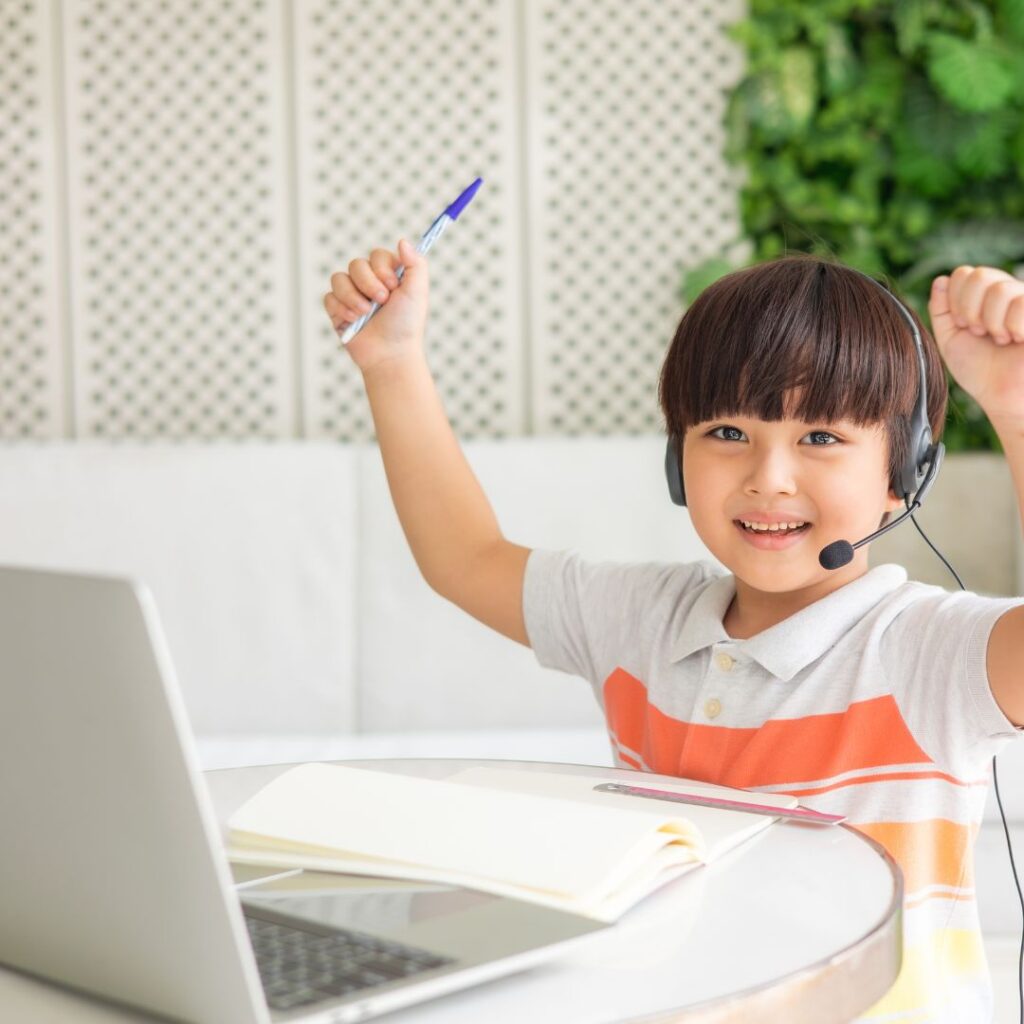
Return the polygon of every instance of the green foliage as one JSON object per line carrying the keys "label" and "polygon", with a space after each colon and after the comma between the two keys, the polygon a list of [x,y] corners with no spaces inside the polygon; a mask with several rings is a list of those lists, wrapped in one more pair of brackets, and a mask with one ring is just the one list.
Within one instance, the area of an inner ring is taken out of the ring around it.
{"label": "green foliage", "polygon": [[[746,170],[740,198],[742,229],[755,263],[795,250],[828,253],[866,273],[888,278],[926,321],[930,280],[963,264],[997,266],[1012,273],[1024,259],[1024,0],[749,0],[749,16],[727,30],[746,50],[746,74],[730,95],[726,115],[726,157]],[[1001,450],[996,434],[977,404],[950,378],[950,410],[943,438],[948,450]],[[682,290],[687,303],[712,281],[738,267],[718,256],[687,273]]]}

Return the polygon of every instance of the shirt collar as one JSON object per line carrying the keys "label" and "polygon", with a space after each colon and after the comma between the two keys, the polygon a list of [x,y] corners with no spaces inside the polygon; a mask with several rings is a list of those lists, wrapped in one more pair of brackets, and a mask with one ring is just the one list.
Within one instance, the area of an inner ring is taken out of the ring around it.
{"label": "shirt collar", "polygon": [[747,639],[738,640],[727,636],[722,620],[735,593],[735,578],[733,574],[717,576],[703,586],[685,620],[671,651],[670,660],[676,662],[705,647],[722,642],[735,644],[739,651],[755,660],[773,675],[786,681],[829,649],[887,594],[907,581],[907,572],[903,566],[889,563],[873,567],[866,573],[771,627]]}

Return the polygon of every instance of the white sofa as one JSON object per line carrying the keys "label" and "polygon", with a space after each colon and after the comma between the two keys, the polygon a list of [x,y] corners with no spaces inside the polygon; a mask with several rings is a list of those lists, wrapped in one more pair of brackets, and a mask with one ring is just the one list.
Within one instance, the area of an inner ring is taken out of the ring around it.
{"label": "white sofa", "polygon": [[[600,713],[585,681],[538,666],[531,651],[493,632],[430,590],[419,574],[393,508],[378,446],[311,443],[166,444],[71,442],[0,447],[0,562],[124,574],[143,580],[155,596],[205,767],[340,757],[385,756],[483,756],[612,764]],[[573,547],[595,558],[686,560],[711,557],[692,530],[688,514],[670,503],[663,475],[663,439],[656,437],[463,443],[465,453],[487,492],[506,537],[530,546]]]}

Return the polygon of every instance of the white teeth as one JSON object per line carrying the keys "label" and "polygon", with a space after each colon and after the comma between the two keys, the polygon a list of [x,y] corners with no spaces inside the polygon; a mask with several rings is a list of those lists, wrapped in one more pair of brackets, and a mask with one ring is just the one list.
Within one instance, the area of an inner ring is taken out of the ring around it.
{"label": "white teeth", "polygon": [[743,525],[750,529],[761,532],[778,532],[798,528],[806,524],[803,522],[798,522],[775,524],[768,525],[749,522],[740,520]]}

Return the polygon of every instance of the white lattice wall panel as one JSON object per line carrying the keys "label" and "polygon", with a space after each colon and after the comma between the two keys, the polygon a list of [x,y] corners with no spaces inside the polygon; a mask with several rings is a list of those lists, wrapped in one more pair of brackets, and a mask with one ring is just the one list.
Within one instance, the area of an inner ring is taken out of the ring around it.
{"label": "white lattice wall panel", "polygon": [[288,218],[290,184],[286,108],[288,31],[281,0],[167,0],[126,3],[115,0],[67,0],[63,7],[68,107],[72,278],[72,323],[78,434],[101,437],[280,437],[292,434],[296,416],[293,367],[295,352]]}
{"label": "white lattice wall panel", "polygon": [[54,83],[54,47],[47,5],[0,0],[0,439],[32,438],[45,439],[62,435],[65,429],[63,303],[59,240],[60,172],[56,162],[60,111]]}
{"label": "white lattice wall panel", "polygon": [[438,214],[478,177],[485,179],[476,197],[428,255],[431,289],[426,345],[429,363],[455,431],[463,438],[514,435],[524,431],[522,365],[526,356],[523,337],[521,148],[518,114],[517,5],[511,0],[437,0],[383,5],[352,0],[316,0],[296,7],[296,44],[302,269],[301,300],[305,327],[306,417],[308,435],[368,441],[375,433],[359,371],[345,351],[339,349],[321,303],[334,271],[348,272],[350,261],[381,247],[395,252],[400,237],[416,242]]}
{"label": "white lattice wall panel", "polygon": [[718,252],[739,234],[737,191],[740,174],[723,159],[725,94],[743,73],[741,48],[724,37],[723,27],[746,13],[741,0],[663,0],[627,4],[612,0],[553,0],[525,4],[526,81],[529,218],[527,303],[532,364],[534,432],[564,434],[642,433],[663,428],[657,404],[657,374],[682,310],[679,288],[682,270]]}
{"label": "white lattice wall panel", "polygon": [[735,237],[738,172],[721,157],[725,94],[741,73],[741,56],[721,28],[742,14],[742,0],[663,0],[624,5],[605,0],[442,0],[382,5],[351,0],[22,0],[0,0],[3,48],[0,70],[0,437],[239,438],[306,436],[363,442],[374,434],[359,371],[336,343],[321,304],[331,273],[378,246],[394,249],[401,235],[414,239],[478,175],[485,186],[430,256],[432,288],[427,355],[457,434],[466,439],[536,433],[640,433],[660,428],[655,389],[658,367],[680,312],[679,273]]}

